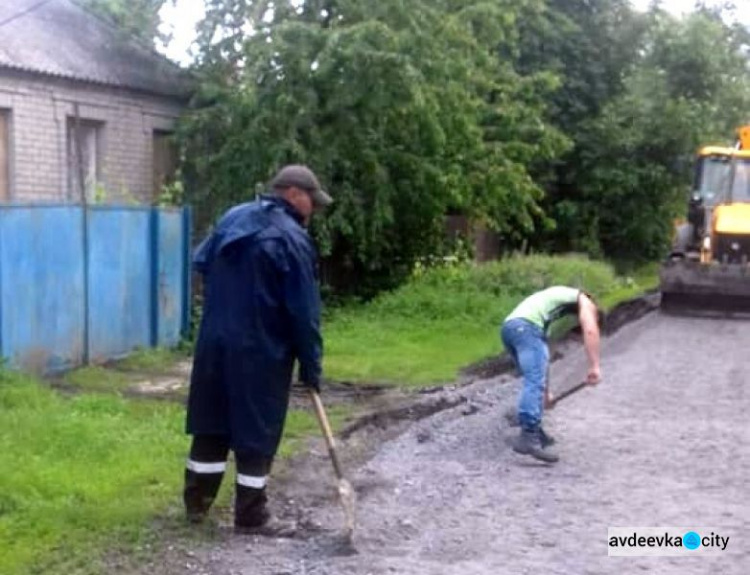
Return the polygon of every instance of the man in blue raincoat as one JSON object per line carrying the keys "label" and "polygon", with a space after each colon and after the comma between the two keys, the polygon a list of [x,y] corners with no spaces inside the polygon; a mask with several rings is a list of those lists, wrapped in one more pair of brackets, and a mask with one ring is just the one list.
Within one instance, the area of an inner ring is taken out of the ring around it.
{"label": "man in blue raincoat", "polygon": [[194,266],[204,280],[204,308],[196,348],[187,410],[187,432],[193,436],[185,473],[184,501],[188,518],[195,523],[204,519],[216,496],[225,471],[228,451],[233,450],[237,466],[234,527],[259,531],[272,525],[265,492],[268,474],[280,442],[286,416],[295,360],[299,363],[299,380],[303,385],[319,390],[322,349],[316,251],[306,229],[313,211],[333,202],[309,168],[293,164],[280,170],[271,182],[268,194],[230,209],[194,253]]}

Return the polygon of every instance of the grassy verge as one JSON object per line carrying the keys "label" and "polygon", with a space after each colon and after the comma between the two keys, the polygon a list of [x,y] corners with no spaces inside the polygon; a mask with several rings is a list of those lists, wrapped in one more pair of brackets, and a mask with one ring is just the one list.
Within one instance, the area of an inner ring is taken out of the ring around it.
{"label": "grassy verge", "polygon": [[0,573],[85,571],[91,563],[87,550],[89,545],[101,544],[104,537],[122,541],[136,542],[146,519],[176,497],[186,442],[182,430],[182,415],[179,406],[165,403],[126,400],[111,394],[82,394],[65,397],[54,392],[30,378],[2,372],[0,383],[0,408],[4,413],[4,423],[0,431],[0,537],[4,542],[0,555]]}
{"label": "grassy verge", "polygon": [[332,379],[352,381],[376,381],[418,387],[454,379],[460,368],[502,351],[498,332],[501,321],[522,298],[536,290],[552,285],[566,285],[582,287],[593,293],[606,309],[656,286],[656,272],[654,267],[643,268],[631,276],[618,276],[610,265],[580,257],[536,256],[510,259],[481,266],[464,265],[429,270],[416,275],[408,284],[365,305],[353,306],[331,311],[325,324],[325,374]]}
{"label": "grassy verge", "polygon": [[[97,393],[60,394],[30,377],[0,371],[0,412],[4,415],[0,430],[0,526],[0,574],[32,573],[61,574],[106,572],[106,568],[98,562],[104,550],[114,547],[133,551],[149,534],[148,524],[156,516],[175,516],[180,504],[183,465],[189,439],[183,433],[184,407],[170,402],[128,399],[98,385],[92,386]],[[293,411],[289,413],[281,457],[292,454],[302,439],[318,433],[318,425],[312,413]],[[78,380],[99,382],[108,380],[98,371],[87,370]],[[334,425],[339,424],[347,414],[342,408],[331,413]],[[224,485],[221,501],[228,504],[232,481]]]}

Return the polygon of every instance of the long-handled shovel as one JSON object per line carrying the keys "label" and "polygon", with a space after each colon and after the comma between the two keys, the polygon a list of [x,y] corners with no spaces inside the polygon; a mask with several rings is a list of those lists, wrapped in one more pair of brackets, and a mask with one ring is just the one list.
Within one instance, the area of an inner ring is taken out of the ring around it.
{"label": "long-handled shovel", "polygon": [[[588,382],[582,381],[569,388],[555,396],[552,397],[550,402],[545,402],[545,409],[552,409],[562,400],[572,395],[589,386]],[[508,423],[512,427],[517,427],[519,424],[516,407],[512,407],[506,412],[505,417]]]}
{"label": "long-handled shovel", "polygon": [[311,389],[310,393],[314,406],[316,414],[326,441],[329,453],[338,483],[338,491],[345,516],[345,534],[348,541],[351,541],[355,525],[355,493],[349,481],[344,478],[341,466],[336,453],[333,435],[326,413],[319,395],[316,391]]}
{"label": "long-handled shovel", "polygon": [[553,396],[550,402],[546,406],[547,409],[551,409],[555,407],[557,403],[575,393],[586,387],[590,387],[586,380],[577,384],[555,396]]}

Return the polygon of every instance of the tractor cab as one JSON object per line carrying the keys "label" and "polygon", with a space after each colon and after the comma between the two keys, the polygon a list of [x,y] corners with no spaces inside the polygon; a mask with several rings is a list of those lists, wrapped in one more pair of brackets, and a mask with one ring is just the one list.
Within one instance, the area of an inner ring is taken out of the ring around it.
{"label": "tractor cab", "polygon": [[697,160],[694,185],[688,207],[687,220],[692,231],[687,251],[701,254],[701,260],[705,262],[711,259],[725,260],[732,259],[738,250],[732,248],[732,242],[737,247],[737,242],[716,241],[724,236],[750,235],[750,150],[720,147],[706,147],[699,151]]}
{"label": "tractor cab", "polygon": [[671,251],[660,272],[660,280],[663,308],[691,300],[704,306],[750,306],[750,125],[740,128],[738,141],[734,147],[706,146],[698,151],[692,192],[688,203],[687,218],[677,223]]}

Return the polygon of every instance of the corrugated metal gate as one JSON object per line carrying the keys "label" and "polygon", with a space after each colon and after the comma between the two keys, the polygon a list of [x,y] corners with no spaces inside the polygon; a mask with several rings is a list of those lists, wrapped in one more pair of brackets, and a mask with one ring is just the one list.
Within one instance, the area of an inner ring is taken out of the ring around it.
{"label": "corrugated metal gate", "polygon": [[145,207],[98,206],[86,208],[68,204],[59,205],[0,206],[0,354],[11,366],[41,372],[53,372],[90,362],[96,363],[124,356],[138,347],[175,346],[187,328],[189,312],[189,281],[190,213],[188,208],[172,209]]}

